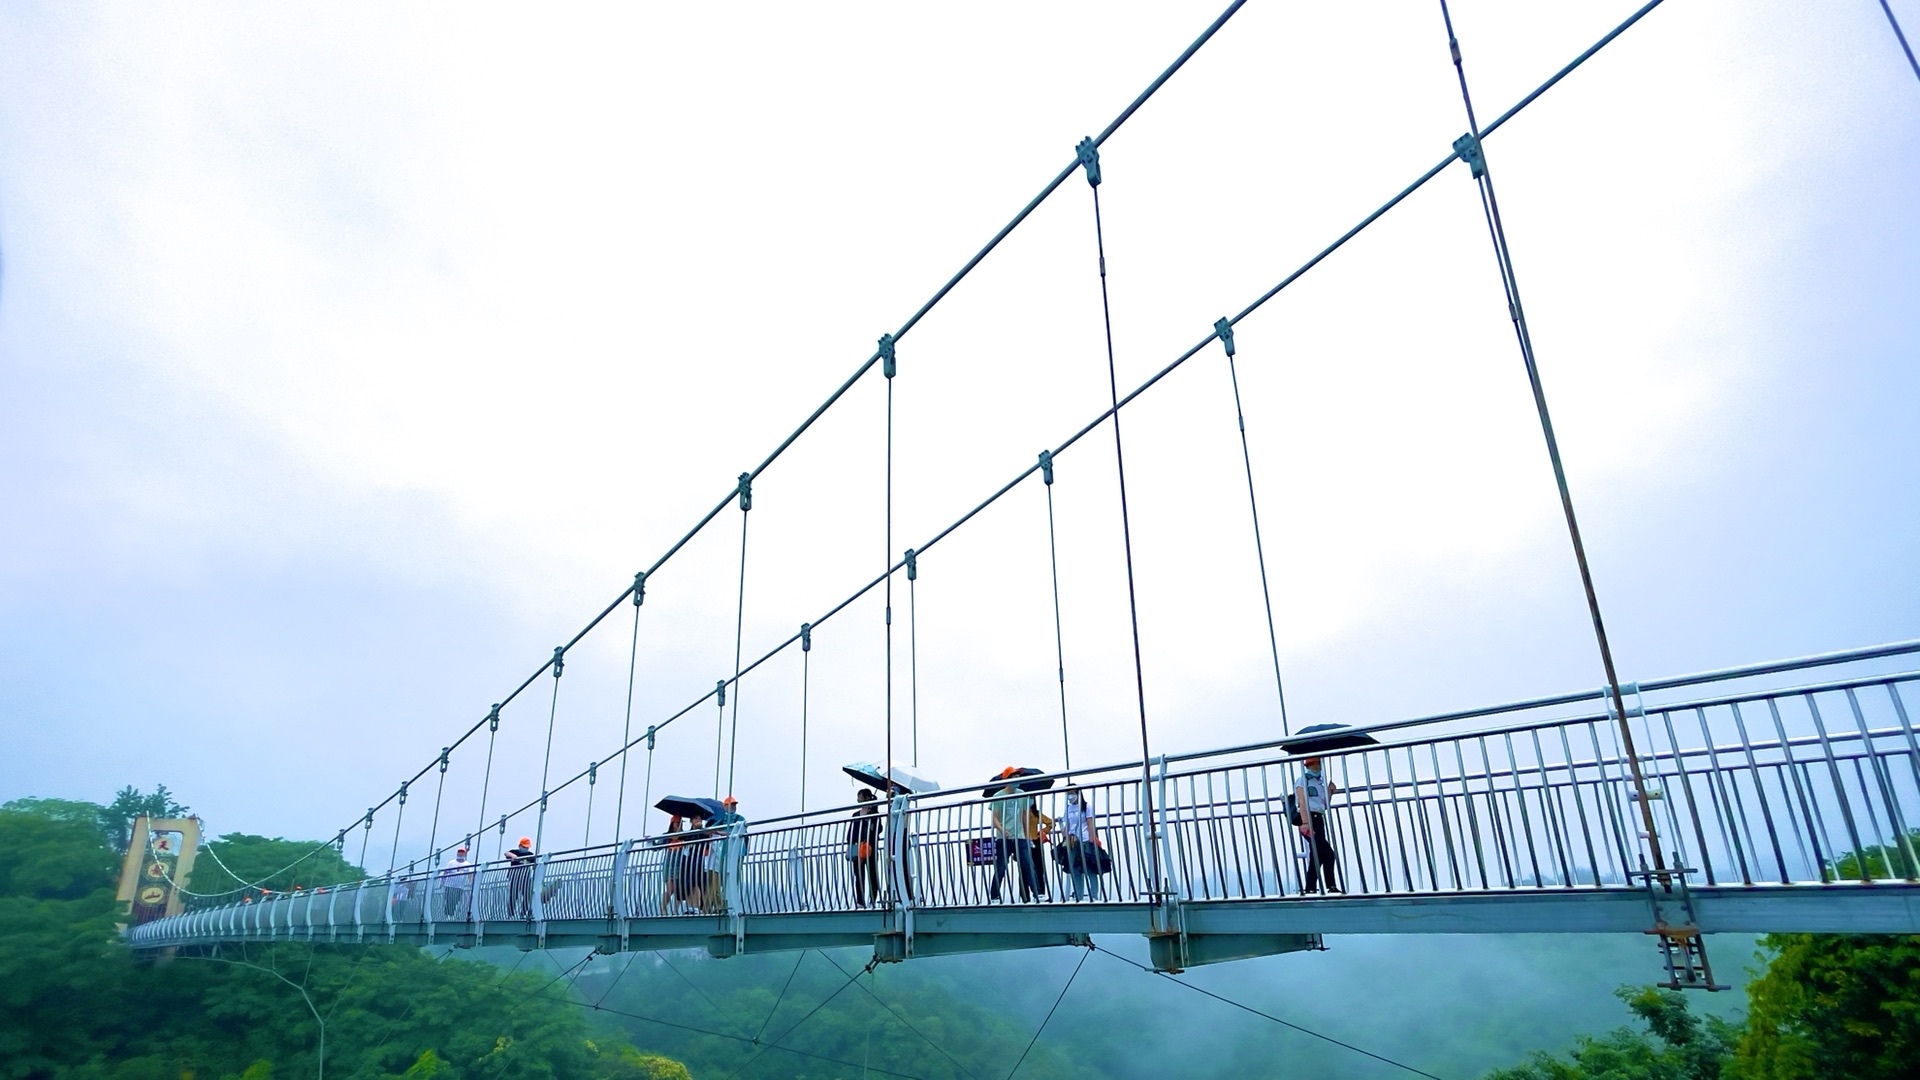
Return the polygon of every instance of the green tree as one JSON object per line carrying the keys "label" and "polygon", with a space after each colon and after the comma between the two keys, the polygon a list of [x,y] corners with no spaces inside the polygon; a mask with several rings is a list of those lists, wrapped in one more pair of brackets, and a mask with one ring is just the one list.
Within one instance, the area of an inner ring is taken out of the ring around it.
{"label": "green tree", "polygon": [[[0,847],[0,1080],[266,1080],[315,1074],[324,1030],[328,1076],[431,1076],[443,1080],[538,1080],[676,1075],[670,1067],[611,1038],[595,1043],[602,1021],[551,991],[552,973],[513,972],[407,947],[380,944],[332,949],[289,943],[199,955],[184,951],[169,963],[155,963],[124,948],[114,926],[121,913],[111,891],[116,857],[102,823],[109,808],[93,806],[90,814],[60,800],[19,800],[0,810],[0,828],[10,840]],[[236,871],[254,873],[250,857],[269,861],[312,848],[306,843],[247,836]]]}
{"label": "green tree", "polygon": [[202,858],[196,860],[190,884],[193,893],[220,894],[261,885],[279,893],[298,887],[311,888],[358,880],[366,875],[362,869],[349,862],[331,845],[286,840],[245,833],[229,833],[203,844]]}
{"label": "green tree", "polygon": [[1912,1076],[1920,1053],[1920,936],[1777,934],[1763,940],[1773,954],[1765,974],[1749,985],[1749,1023],[1730,1074],[1743,1080],[1795,1080],[1819,1077],[1844,1077],[1866,1080]]}
{"label": "green tree", "polygon": [[142,816],[163,818],[187,816],[191,808],[178,802],[164,784],[158,784],[152,793],[143,793],[129,784],[117,792],[114,801],[103,808],[97,808],[97,820],[116,852],[124,853],[131,839],[131,827],[134,819]]}
{"label": "green tree", "polygon": [[1525,1064],[1487,1074],[1487,1080],[1713,1080],[1719,1076],[1739,1037],[1739,1028],[1713,1016],[1703,1021],[1692,1014],[1680,992],[1649,987],[1622,986],[1615,993],[1647,1027],[1652,1036],[1621,1027],[1599,1038],[1581,1037],[1566,1061],[1538,1051]]}

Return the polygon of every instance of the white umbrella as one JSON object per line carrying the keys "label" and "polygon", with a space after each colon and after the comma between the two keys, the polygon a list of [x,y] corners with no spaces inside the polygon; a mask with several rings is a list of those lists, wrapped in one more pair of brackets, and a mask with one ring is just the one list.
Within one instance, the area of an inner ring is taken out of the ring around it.
{"label": "white umbrella", "polygon": [[[940,786],[936,781],[917,775],[903,766],[895,765],[888,774],[892,781],[891,787],[896,793],[907,794],[926,793],[940,790]],[[870,762],[856,762],[843,766],[843,771],[858,781],[871,787],[885,790],[889,785],[882,780],[883,770],[879,764]]]}

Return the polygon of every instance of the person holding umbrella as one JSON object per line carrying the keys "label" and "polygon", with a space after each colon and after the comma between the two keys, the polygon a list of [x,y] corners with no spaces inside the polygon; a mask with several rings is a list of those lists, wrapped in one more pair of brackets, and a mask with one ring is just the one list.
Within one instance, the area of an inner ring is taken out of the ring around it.
{"label": "person holding umbrella", "polygon": [[[999,777],[1004,783],[988,788],[986,794],[992,799],[992,821],[995,837],[995,873],[989,888],[989,901],[997,901],[1006,877],[1006,868],[1009,856],[1018,864],[1022,902],[1031,901],[1037,893],[1044,895],[1045,887],[1042,868],[1035,859],[1035,843],[1041,841],[1053,821],[1038,811],[1034,798],[1021,784],[1011,781],[1014,776],[1022,775],[1024,771],[1009,767]],[[1024,770],[1028,775],[1038,770]]]}
{"label": "person holding umbrella", "polygon": [[1308,848],[1308,862],[1303,891],[1309,893],[1320,891],[1322,880],[1327,893],[1339,893],[1336,878],[1336,854],[1327,835],[1326,814],[1329,799],[1337,787],[1321,773],[1322,759],[1316,755],[1305,759],[1303,772],[1294,792],[1298,829]]}
{"label": "person holding umbrella", "polygon": [[867,907],[869,895],[877,903],[881,898],[877,861],[881,831],[881,819],[874,792],[864,788],[858,792],[857,798],[860,804],[849,823],[847,857],[851,864],[856,903],[857,907]]}

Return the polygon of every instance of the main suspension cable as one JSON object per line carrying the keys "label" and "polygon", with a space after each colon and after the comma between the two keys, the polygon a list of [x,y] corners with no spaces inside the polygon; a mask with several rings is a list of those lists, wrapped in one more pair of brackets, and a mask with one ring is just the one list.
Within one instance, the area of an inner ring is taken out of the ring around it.
{"label": "main suspension cable", "polygon": [[1891,26],[1900,46],[1917,78],[1920,78],[1920,60],[1916,60],[1915,54],[1908,41],[1889,4],[1888,0],[1879,0],[1881,5]]}
{"label": "main suspension cable", "polygon": [[1655,870],[1665,871],[1664,857],[1627,718],[1623,697],[1543,387],[1485,154],[1467,83],[1461,53],[1446,0],[1438,0],[1469,126],[1469,132],[1454,144],[1456,151],[1467,163],[1478,188],[1513,326],[1539,419],[1587,603],[1610,694],[1615,705]]}
{"label": "main suspension cable", "polygon": [[[1244,307],[1230,321],[1238,325],[1403,202],[1463,155],[1456,149]],[[1519,114],[1661,4],[1664,0],[1650,0],[1479,131],[1481,141]],[[1075,159],[903,326],[900,335],[916,324],[1081,164]],[[1217,335],[1211,334],[1180,354],[1061,443],[1052,454],[1064,452],[1211,344]],[[1240,9],[1245,0],[1237,0],[1093,142],[1104,142]],[[1038,466],[1029,466],[917,548],[922,554],[1022,483]],[[879,358],[877,352],[838,388],[800,427],[788,436],[752,475],[759,475],[853,385]],[[648,575],[666,563],[732,500],[732,492],[655,562]],[[867,583],[813,622],[818,626],[883,583],[885,574]],[[521,683],[483,722],[497,729],[498,710],[528,688],[548,667],[544,666]],[[740,670],[743,676],[799,639],[797,633]],[[574,636],[576,643],[631,594],[629,589]],[[714,692],[709,692],[652,727],[661,729],[704,703]],[[453,743],[456,748],[479,729],[478,723]],[[368,811],[368,831],[372,814],[395,797],[391,795]],[[309,852],[309,858],[332,844],[323,841]],[[482,832],[486,829],[483,805]],[[724,679],[716,689],[723,693]]]}

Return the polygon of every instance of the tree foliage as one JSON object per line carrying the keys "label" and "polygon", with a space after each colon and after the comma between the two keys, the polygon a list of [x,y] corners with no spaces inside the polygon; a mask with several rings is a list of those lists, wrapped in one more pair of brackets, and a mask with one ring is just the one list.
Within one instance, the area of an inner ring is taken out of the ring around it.
{"label": "tree foliage", "polygon": [[191,890],[200,894],[220,894],[252,888],[266,888],[276,892],[356,880],[364,876],[364,871],[348,861],[331,846],[241,833],[227,833],[203,845],[201,860],[197,858],[190,882]]}
{"label": "tree foliage", "polygon": [[1615,993],[1647,1028],[1650,1035],[1622,1027],[1598,1038],[1581,1037],[1565,1061],[1540,1051],[1522,1065],[1489,1073],[1486,1080],[1715,1080],[1739,1037],[1738,1028],[1714,1016],[1703,1021],[1692,1014],[1680,992],[1654,988],[1623,986]]}
{"label": "tree foliage", "polygon": [[[0,850],[0,1080],[263,1080],[314,1075],[324,1034],[328,1075],[385,1078],[433,1076],[442,1080],[527,1080],[686,1077],[673,1061],[648,1056],[605,1033],[587,1011],[543,996],[551,976],[502,970],[398,945],[329,950],[288,943],[152,962],[124,949],[115,930],[113,809],[51,800],[17,800],[0,810],[0,828],[10,839]],[[234,846],[241,874],[313,845],[245,836]]]}
{"label": "tree foliage", "polygon": [[1872,1080],[1912,1076],[1920,1059],[1920,936],[1783,934],[1766,937],[1765,946],[1774,953],[1765,974],[1749,985],[1749,1023],[1730,1074],[1743,1080],[1796,1080],[1819,1077],[1844,1077]]}

